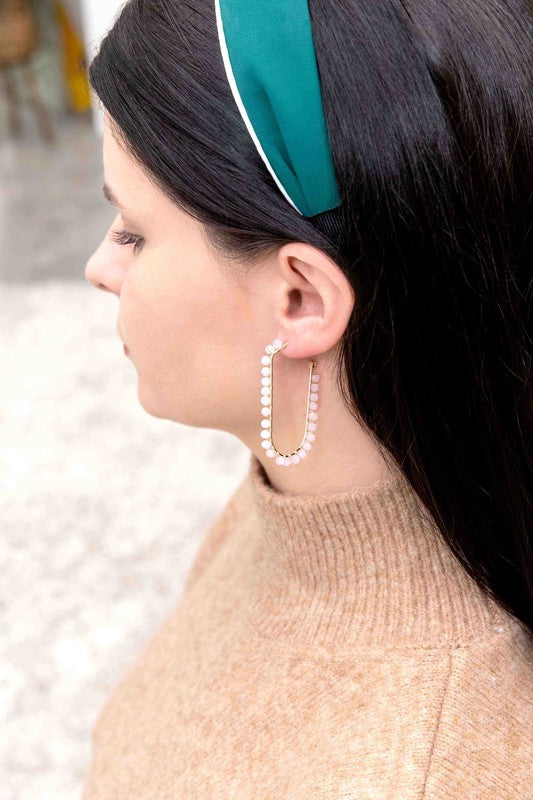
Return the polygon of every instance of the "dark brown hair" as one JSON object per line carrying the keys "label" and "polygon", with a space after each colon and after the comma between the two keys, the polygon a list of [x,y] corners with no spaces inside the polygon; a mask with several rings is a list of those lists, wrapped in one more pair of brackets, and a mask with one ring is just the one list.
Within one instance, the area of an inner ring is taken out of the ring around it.
{"label": "dark brown hair", "polygon": [[90,81],[131,152],[174,202],[205,225],[210,243],[242,269],[288,241],[306,241],[334,257],[355,288],[356,304],[338,352],[338,385],[348,406],[395,460],[433,516],[451,550],[475,580],[507,610],[533,630],[533,510],[532,263],[530,200],[532,165],[531,27],[526,0],[342,0],[311,0],[309,4],[328,131],[341,197],[338,234],[298,214],[284,199],[259,156],[237,109],[225,74],[217,37],[214,4],[197,0],[129,0],[90,66]]}

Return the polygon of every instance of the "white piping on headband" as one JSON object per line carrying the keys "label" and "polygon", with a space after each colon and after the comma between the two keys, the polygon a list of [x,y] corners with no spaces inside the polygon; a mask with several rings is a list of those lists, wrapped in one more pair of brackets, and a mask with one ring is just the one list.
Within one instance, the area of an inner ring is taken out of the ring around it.
{"label": "white piping on headband", "polygon": [[231,88],[233,96],[255,146],[281,192],[291,205],[301,214],[300,211],[289,196],[276,175],[262,147],[247,113],[238,89],[233,72],[230,60],[223,28],[223,24],[220,7],[220,0],[215,0],[215,8],[218,36],[223,60],[227,78]]}

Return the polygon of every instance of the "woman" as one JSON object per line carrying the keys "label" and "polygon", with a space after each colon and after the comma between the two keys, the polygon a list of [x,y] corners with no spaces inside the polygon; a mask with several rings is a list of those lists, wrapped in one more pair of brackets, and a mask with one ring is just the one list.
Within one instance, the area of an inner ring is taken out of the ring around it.
{"label": "woman", "polygon": [[532,393],[530,185],[532,137],[530,31],[525,0],[451,2],[330,0],[312,2],[239,0],[132,0],[126,4],[90,68],[90,79],[106,113],[103,152],[107,197],[117,206],[118,216],[85,269],[88,282],[119,297],[118,329],[138,374],[138,399],[150,415],[232,432],[251,449],[249,471],[204,539],[177,609],[155,634],[103,707],[94,727],[92,760],[83,800],[178,798],[261,800],[331,798],[524,800],[531,796],[533,652],[532,642],[533,412]]}

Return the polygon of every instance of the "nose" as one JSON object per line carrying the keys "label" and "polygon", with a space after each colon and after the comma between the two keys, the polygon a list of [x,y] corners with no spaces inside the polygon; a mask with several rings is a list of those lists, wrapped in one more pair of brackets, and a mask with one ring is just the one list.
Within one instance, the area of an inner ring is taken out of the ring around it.
{"label": "nose", "polygon": [[124,272],[127,265],[127,256],[126,249],[111,241],[109,237],[110,229],[118,227],[117,220],[120,215],[117,215],[100,244],[87,261],[84,272],[87,282],[98,289],[120,295]]}

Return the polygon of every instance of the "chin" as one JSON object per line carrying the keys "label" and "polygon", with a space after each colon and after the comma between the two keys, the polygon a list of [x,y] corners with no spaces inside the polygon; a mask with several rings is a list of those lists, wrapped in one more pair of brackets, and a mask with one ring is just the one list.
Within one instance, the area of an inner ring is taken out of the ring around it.
{"label": "chin", "polygon": [[[138,401],[145,411],[154,418],[169,420],[189,427],[204,428],[229,432],[234,432],[242,428],[243,410],[239,409],[236,421],[235,402],[230,405],[228,399],[228,414],[223,414],[224,409],[219,402],[213,402],[212,397],[206,397],[206,392],[190,393],[189,386],[175,381],[174,385],[144,378],[138,372],[137,391]],[[194,390],[195,386],[191,381],[190,390]]]}
{"label": "chin", "polygon": [[138,382],[137,393],[139,402],[143,409],[152,417],[171,421],[188,426],[201,427],[205,427],[205,420],[199,420],[197,416],[190,418],[186,414],[182,413],[185,410],[179,408],[176,402],[176,398],[173,398],[173,402],[169,404],[165,403],[165,399],[145,385]]}
{"label": "chin", "polygon": [[168,418],[164,412],[164,408],[159,396],[149,391],[138,382],[137,393],[139,402],[143,409],[150,415],[157,418],[164,419]]}

